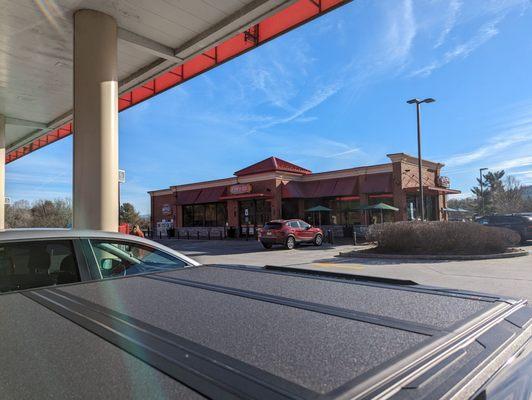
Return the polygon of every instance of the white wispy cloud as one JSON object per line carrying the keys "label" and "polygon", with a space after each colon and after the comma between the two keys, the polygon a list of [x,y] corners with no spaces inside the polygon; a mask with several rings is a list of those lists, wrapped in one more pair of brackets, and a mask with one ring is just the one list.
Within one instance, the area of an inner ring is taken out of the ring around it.
{"label": "white wispy cloud", "polygon": [[446,65],[459,58],[463,59],[469,56],[476,49],[487,42],[499,33],[497,26],[500,22],[502,18],[498,17],[481,26],[473,37],[469,40],[465,41],[444,53],[443,57],[432,62],[423,67],[416,70],[410,73],[410,76],[419,76],[424,77],[428,76],[437,69],[438,69]]}
{"label": "white wispy cloud", "polygon": [[532,142],[532,135],[517,134],[509,137],[501,136],[494,137],[488,141],[488,143],[470,152],[455,155],[447,159],[444,163],[449,167],[455,167],[470,164],[476,161],[483,160],[490,156],[498,154],[503,150],[505,150],[521,143]]}
{"label": "white wispy cloud", "polygon": [[448,36],[454,27],[457,19],[460,13],[461,7],[462,9],[463,4],[461,0],[451,0],[449,3],[448,14],[444,23],[443,29],[440,33],[433,48],[438,48],[444,44]]}
{"label": "white wispy cloud", "polygon": [[503,161],[500,162],[492,166],[491,169],[500,170],[510,170],[514,168],[518,168],[525,167],[532,165],[532,156],[527,156],[523,157],[519,157],[510,159]]}
{"label": "white wispy cloud", "polygon": [[384,40],[386,51],[385,57],[388,62],[404,62],[409,55],[417,32],[417,26],[414,14],[412,0],[404,0],[396,7],[392,7],[388,13],[388,28],[384,36]]}
{"label": "white wispy cloud", "polygon": [[478,167],[485,167],[491,170],[505,170],[509,174],[520,174],[520,178],[528,180],[529,176],[526,171],[522,173],[518,170],[532,166],[532,124],[530,120],[532,113],[532,103],[529,101],[505,105],[495,113],[496,117],[487,123],[492,135],[487,134],[487,140],[472,151],[458,154],[448,157],[445,163],[448,168],[447,172],[455,176],[469,176],[473,173],[478,174]]}
{"label": "white wispy cloud", "polygon": [[291,122],[300,118],[307,112],[317,107],[339,91],[342,86],[339,80],[337,82],[321,87],[317,88],[313,94],[298,107],[294,109],[290,114],[284,117],[276,118],[269,122],[255,127],[250,130],[247,135],[279,125]]}

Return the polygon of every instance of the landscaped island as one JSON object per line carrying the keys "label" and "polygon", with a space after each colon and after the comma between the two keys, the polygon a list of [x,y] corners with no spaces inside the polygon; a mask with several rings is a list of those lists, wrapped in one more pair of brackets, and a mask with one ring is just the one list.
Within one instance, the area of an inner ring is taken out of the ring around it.
{"label": "landscaped island", "polygon": [[512,250],[511,248],[520,242],[520,237],[516,232],[503,228],[486,227],[472,222],[458,222],[436,221],[425,222],[417,221],[401,222],[377,224],[371,226],[368,231],[367,239],[378,244],[373,248],[365,250],[365,252],[388,254],[433,255],[478,255],[504,253]]}

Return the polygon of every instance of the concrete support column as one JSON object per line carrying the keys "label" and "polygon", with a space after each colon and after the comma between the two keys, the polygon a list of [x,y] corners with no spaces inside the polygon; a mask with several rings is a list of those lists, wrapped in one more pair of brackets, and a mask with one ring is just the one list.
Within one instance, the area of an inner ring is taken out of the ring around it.
{"label": "concrete support column", "polygon": [[5,227],[5,159],[6,155],[5,150],[5,117],[2,115],[0,115],[0,230],[3,230]]}
{"label": "concrete support column", "polygon": [[84,9],[74,13],[74,126],[73,223],[75,229],[92,229],[110,231],[118,231],[118,87],[117,64],[117,25],[113,17],[97,11]]}

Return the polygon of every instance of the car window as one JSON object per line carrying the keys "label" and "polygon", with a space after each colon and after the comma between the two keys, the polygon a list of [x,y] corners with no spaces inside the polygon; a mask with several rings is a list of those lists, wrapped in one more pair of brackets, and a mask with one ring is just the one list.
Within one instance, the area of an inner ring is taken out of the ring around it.
{"label": "car window", "polygon": [[289,224],[290,227],[296,229],[300,229],[300,227],[297,221],[290,221]]}
{"label": "car window", "polygon": [[99,275],[103,278],[119,276],[133,275],[142,273],[173,269],[187,266],[188,265],[185,261],[150,246],[126,241],[98,240],[89,240],[94,254],[98,268]]}
{"label": "car window", "polygon": [[299,226],[300,224],[301,229],[308,229],[311,225],[303,221],[299,221]]}
{"label": "car window", "polygon": [[264,225],[264,229],[271,229],[278,230],[282,228],[282,223],[276,222],[269,222]]}
{"label": "car window", "polygon": [[81,281],[71,240],[62,240],[60,241],[27,241],[15,243],[0,243],[0,292],[5,292]]}

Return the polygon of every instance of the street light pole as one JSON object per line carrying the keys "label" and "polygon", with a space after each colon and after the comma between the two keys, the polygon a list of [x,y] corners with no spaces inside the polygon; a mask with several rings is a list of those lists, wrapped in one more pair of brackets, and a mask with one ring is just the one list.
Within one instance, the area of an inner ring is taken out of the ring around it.
{"label": "street light pole", "polygon": [[425,103],[431,103],[435,101],[433,98],[427,98],[422,100],[416,99],[412,99],[406,102],[409,104],[416,104],[417,128],[417,135],[418,157],[418,174],[419,184],[420,202],[421,220],[424,221],[425,219],[425,210],[424,201],[423,182],[422,164],[421,141],[421,132],[420,109],[420,104]]}
{"label": "street light pole", "polygon": [[481,213],[483,216],[484,212],[484,206],[485,208],[483,193],[483,175],[482,173],[483,171],[489,169],[487,168],[481,168],[479,169],[480,179],[479,183],[480,185],[481,209]]}

